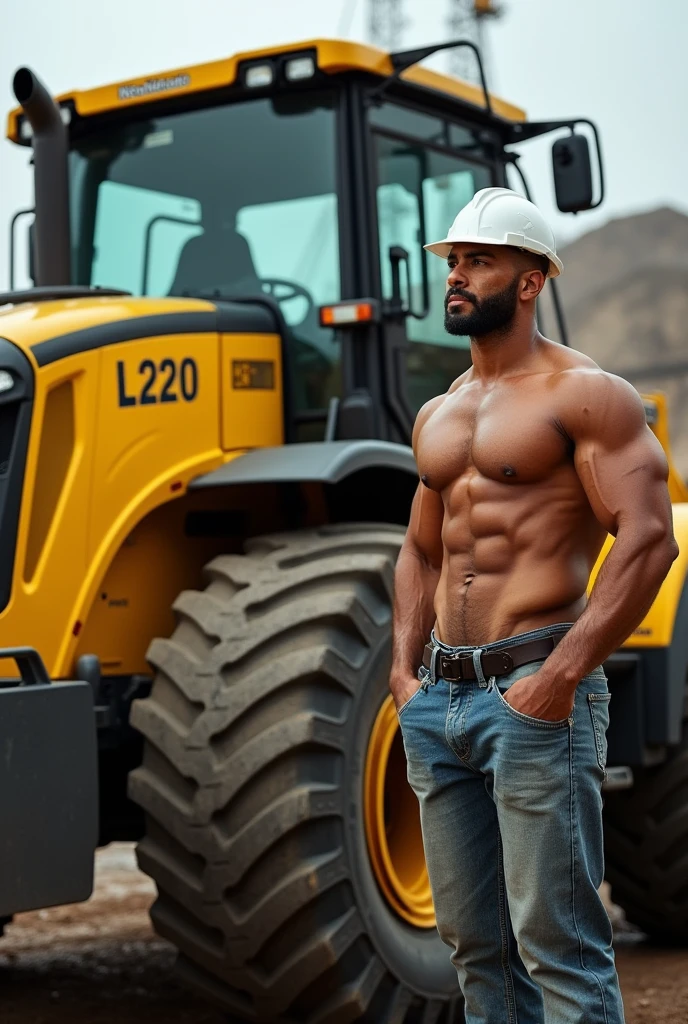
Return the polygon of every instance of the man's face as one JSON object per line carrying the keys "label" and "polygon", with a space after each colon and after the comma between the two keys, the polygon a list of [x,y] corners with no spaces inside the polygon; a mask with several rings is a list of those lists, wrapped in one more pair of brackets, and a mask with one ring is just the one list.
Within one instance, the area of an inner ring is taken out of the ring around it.
{"label": "man's face", "polygon": [[470,243],[457,243],[453,247],[447,260],[449,270],[445,300],[445,330],[452,335],[479,337],[507,328],[513,320],[516,311],[520,279],[523,268],[518,264],[518,253],[507,246],[493,246]]}

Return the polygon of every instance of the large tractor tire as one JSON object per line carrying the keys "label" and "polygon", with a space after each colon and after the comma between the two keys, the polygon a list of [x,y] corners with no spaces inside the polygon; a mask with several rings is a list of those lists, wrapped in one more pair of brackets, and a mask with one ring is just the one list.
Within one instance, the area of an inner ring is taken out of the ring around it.
{"label": "large tractor tire", "polygon": [[415,798],[406,781],[403,748],[387,687],[394,564],[403,535],[401,528],[383,525],[345,525],[260,538],[248,543],[246,556],[220,556],[208,565],[206,591],[182,593],[175,604],[178,625],[171,639],[154,641],[148,655],[156,671],[151,696],[135,703],[131,721],[145,737],[143,764],[130,777],[130,794],[146,813],[146,833],[138,848],[139,865],[155,880],[159,895],[150,913],[157,932],[176,945],[181,978],[231,1014],[231,1020],[284,1024],[456,1024],[463,1019],[456,975],[435,928]]}
{"label": "large tractor tire", "polygon": [[671,758],[660,766],[639,770],[632,789],[608,794],[605,799],[605,825],[606,875],[611,887],[611,898],[623,908],[629,921],[655,939],[688,945],[688,720],[684,720],[683,741]]}

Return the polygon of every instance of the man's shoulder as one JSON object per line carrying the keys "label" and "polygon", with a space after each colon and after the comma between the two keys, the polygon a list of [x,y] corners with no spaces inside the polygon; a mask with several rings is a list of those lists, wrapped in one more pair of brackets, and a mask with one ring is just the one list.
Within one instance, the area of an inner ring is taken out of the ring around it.
{"label": "man's shoulder", "polygon": [[544,348],[546,357],[554,372],[572,372],[589,370],[603,372],[597,363],[589,356],[577,350],[543,338],[541,342]]}
{"label": "man's shoulder", "polygon": [[601,368],[592,360],[580,353],[573,353],[569,351],[569,356],[581,356],[580,360],[571,358],[562,365],[553,376],[561,420],[576,433],[603,429],[604,433],[637,429],[645,423],[645,410],[638,391],[626,380]]}
{"label": "man's shoulder", "polygon": [[553,381],[562,392],[575,396],[578,401],[584,403],[589,398],[605,396],[609,399],[617,396],[621,399],[640,401],[638,393],[629,382],[615,374],[603,369],[587,356],[567,350],[567,356],[553,372]]}

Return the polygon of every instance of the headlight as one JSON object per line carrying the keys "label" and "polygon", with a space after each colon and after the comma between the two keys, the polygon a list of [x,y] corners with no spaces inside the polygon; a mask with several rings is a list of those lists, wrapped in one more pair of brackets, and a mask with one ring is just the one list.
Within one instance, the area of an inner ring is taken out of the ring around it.
{"label": "headlight", "polygon": [[0,393],[4,393],[10,390],[14,387],[15,381],[12,375],[6,370],[0,370]]}

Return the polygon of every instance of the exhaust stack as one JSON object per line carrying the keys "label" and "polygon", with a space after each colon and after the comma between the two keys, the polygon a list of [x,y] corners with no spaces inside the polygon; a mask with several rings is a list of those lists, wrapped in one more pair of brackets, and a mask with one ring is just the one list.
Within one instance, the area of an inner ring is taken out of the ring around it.
{"label": "exhaust stack", "polygon": [[62,120],[59,108],[41,80],[28,68],[22,67],[14,74],[13,91],[32,128],[35,206],[34,252],[35,286],[69,285],[71,281],[67,130]]}

